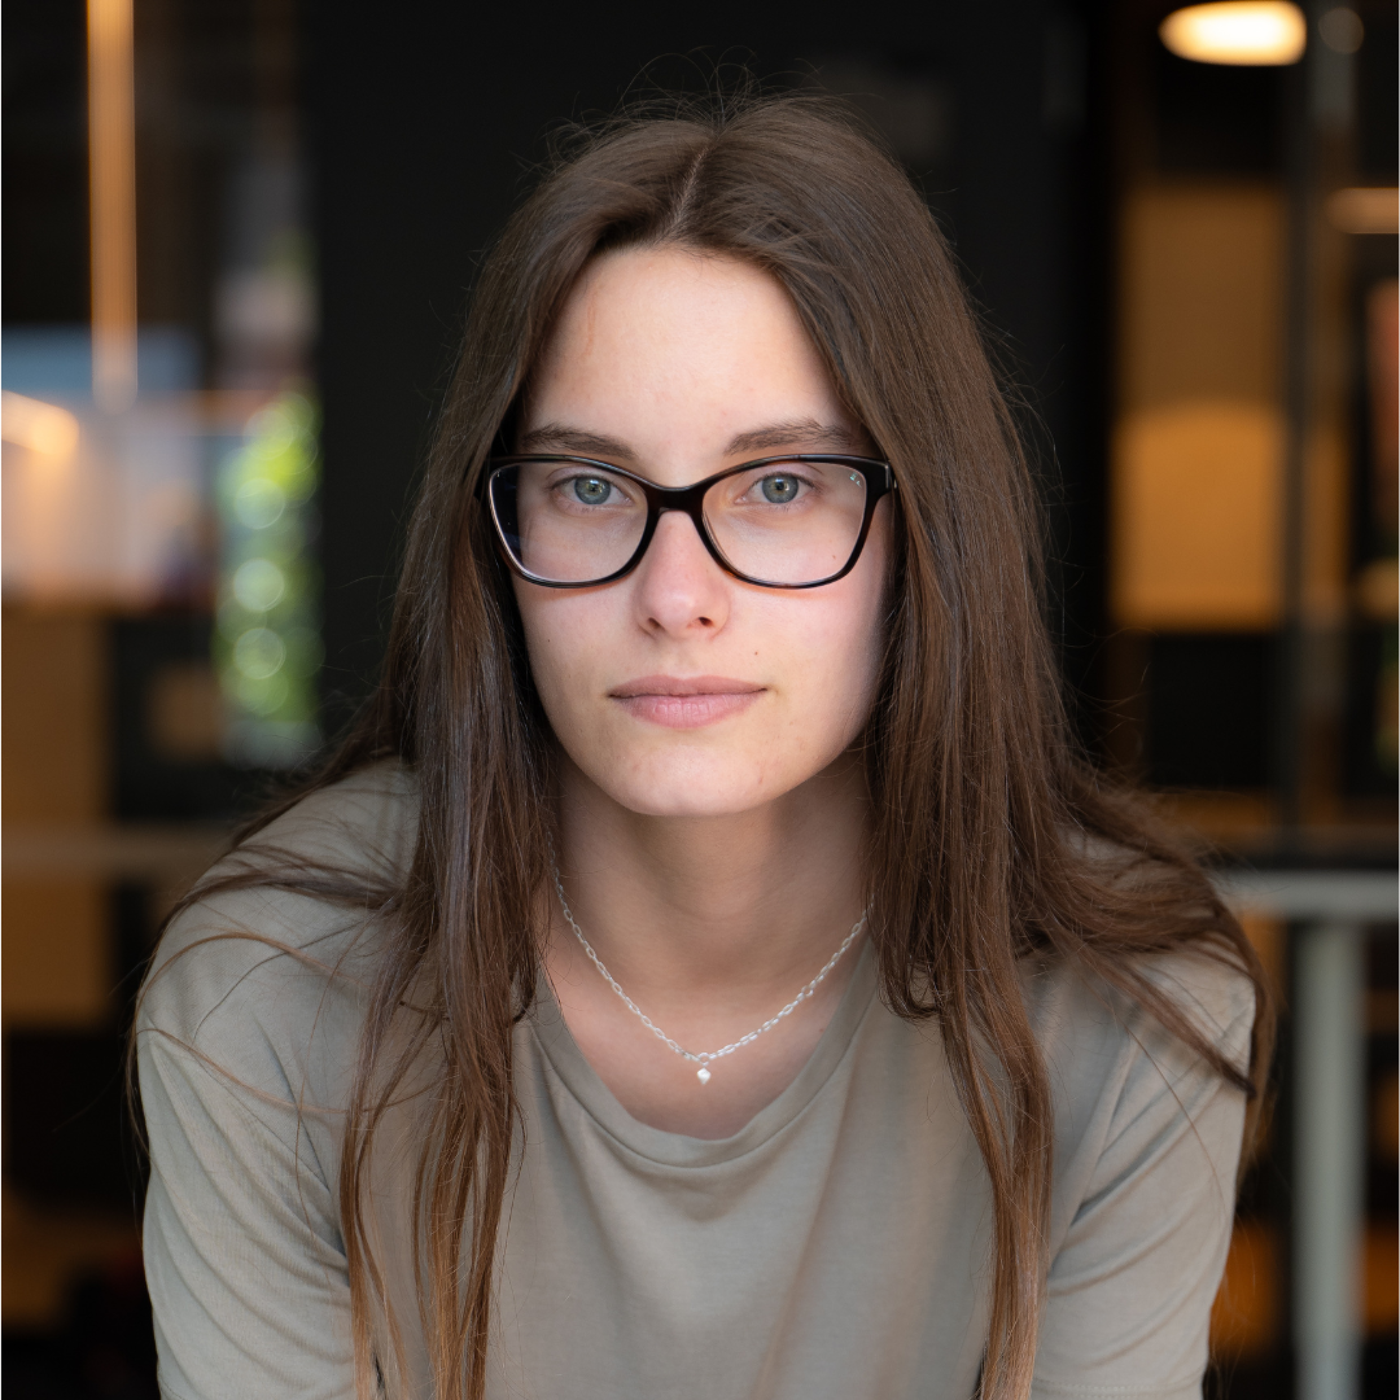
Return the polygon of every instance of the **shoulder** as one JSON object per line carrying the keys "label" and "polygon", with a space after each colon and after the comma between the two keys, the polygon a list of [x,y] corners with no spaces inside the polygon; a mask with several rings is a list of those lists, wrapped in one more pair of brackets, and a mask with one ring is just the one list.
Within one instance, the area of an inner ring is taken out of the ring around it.
{"label": "shoulder", "polygon": [[[1236,1153],[1245,1096],[1196,1049],[1166,1027],[1147,1006],[1058,959],[1044,959],[1027,966],[1023,974],[1027,1009],[1045,1060],[1054,1106],[1057,1213],[1076,1204],[1120,1157],[1136,1162],[1159,1144],[1194,1135],[1222,1100],[1238,1103],[1226,1116]],[[1162,993],[1209,1045],[1240,1071],[1248,1072],[1255,1003],[1253,983],[1243,971],[1201,950],[1188,949],[1138,958],[1136,965],[1150,987]],[[1198,1164],[1208,1168],[1210,1152]]]}
{"label": "shoulder", "polygon": [[400,884],[412,857],[417,825],[417,784],[403,765],[383,763],[358,771],[340,782],[312,793],[224,857],[197,885],[191,902],[170,922],[156,950],[142,995],[137,1030],[144,1051],[157,1041],[227,1072],[232,1079],[264,1093],[281,1096],[310,1075],[324,1091],[354,1062],[354,1048],[384,939],[383,899]]}
{"label": "shoulder", "polygon": [[[1021,973],[1028,1014],[1047,1060],[1076,1059],[1092,1047],[1117,1055],[1130,1046],[1138,1050],[1166,1053],[1177,1037],[1169,1035],[1147,1007],[1062,958],[1028,958]],[[1133,966],[1149,986],[1164,995],[1210,1043],[1235,1064],[1245,1067],[1256,1006],[1253,982],[1243,970],[1209,950],[1186,948],[1163,954],[1139,955]],[[1196,1057],[1184,1050],[1172,1058],[1190,1061]]]}
{"label": "shoulder", "polygon": [[1047,962],[1027,976],[1028,1007],[1045,1055],[1054,1107],[1054,1152],[1047,1251],[1051,1263],[1033,1387],[1036,1395],[1198,1395],[1207,1351],[1209,1310],[1225,1262],[1245,1118],[1245,1093],[1201,1051],[1210,1046],[1240,1070],[1247,1066],[1255,1008],[1253,986],[1244,972],[1190,945],[1167,954],[1139,955],[1132,970],[1198,1033],[1198,1046],[1169,1031],[1144,1003],[1068,967]]}
{"label": "shoulder", "polygon": [[[1150,1002],[1158,998],[1232,1065],[1247,1071],[1256,1006],[1254,982],[1223,943],[1202,937],[1180,942],[1166,953],[1125,949],[1115,954],[1118,973],[1140,984],[1141,995],[1128,995],[1071,958],[1050,954],[1027,957],[1021,968],[1027,1010],[1048,1061],[1071,1060],[1092,1045],[1117,1057],[1143,1055],[1160,1062],[1167,1073],[1195,1064],[1199,1057],[1161,1023]],[[1082,864],[1083,872],[1112,898],[1145,896],[1161,907],[1176,905],[1183,917],[1183,928],[1198,923],[1212,896],[1205,872],[1151,857],[1115,841],[1077,829],[1066,834],[1066,846]]]}
{"label": "shoulder", "polygon": [[308,865],[314,863],[364,875],[396,875],[408,867],[417,833],[418,782],[411,770],[398,761],[384,761],[359,769],[338,782],[312,792],[244,842],[208,874],[206,880],[243,861],[284,855]]}

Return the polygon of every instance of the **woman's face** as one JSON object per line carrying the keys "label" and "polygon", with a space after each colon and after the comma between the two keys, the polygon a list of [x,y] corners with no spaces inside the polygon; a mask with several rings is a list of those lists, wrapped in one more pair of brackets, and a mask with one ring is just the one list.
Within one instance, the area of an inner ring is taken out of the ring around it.
{"label": "woman's face", "polygon": [[[889,540],[888,501],[881,500],[858,565],[844,579],[814,589],[787,591],[743,583],[716,565],[686,514],[665,512],[643,559],[631,573],[610,584],[562,591],[514,579],[534,680],[556,737],[580,773],[625,809],[655,816],[716,816],[749,811],[793,791],[833,762],[858,736],[871,706],[881,648]],[[666,247],[622,250],[596,259],[573,290],[531,384],[516,450],[528,453],[566,452],[607,461],[666,486],[686,485],[747,460],[789,451],[871,454],[871,442],[843,408],[789,298],[772,277],[741,261]]]}

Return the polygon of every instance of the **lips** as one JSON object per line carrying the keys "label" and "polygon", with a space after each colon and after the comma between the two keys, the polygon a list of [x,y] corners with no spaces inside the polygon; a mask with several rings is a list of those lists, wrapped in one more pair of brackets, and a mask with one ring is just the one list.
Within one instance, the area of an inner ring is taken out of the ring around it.
{"label": "lips", "polygon": [[623,683],[610,692],[615,698],[628,699],[646,696],[681,697],[709,695],[754,694],[762,691],[765,687],[752,683],[725,677],[707,676],[681,678],[662,675],[654,675]]}
{"label": "lips", "polygon": [[680,677],[656,675],[628,681],[612,689],[610,696],[638,720],[676,729],[698,728],[715,723],[744,711],[764,693],[765,687],[746,681],[717,676]]}

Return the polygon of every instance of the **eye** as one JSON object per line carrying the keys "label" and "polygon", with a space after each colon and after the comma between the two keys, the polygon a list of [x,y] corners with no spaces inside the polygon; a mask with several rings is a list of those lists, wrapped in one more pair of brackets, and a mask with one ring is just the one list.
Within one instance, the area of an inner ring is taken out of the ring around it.
{"label": "eye", "polygon": [[783,474],[775,474],[763,478],[760,487],[763,497],[768,503],[783,504],[793,501],[800,491],[802,483],[794,476]]}
{"label": "eye", "polygon": [[573,494],[581,503],[592,506],[601,505],[607,502],[613,493],[613,487],[611,483],[602,478],[594,476],[579,476],[572,479]]}

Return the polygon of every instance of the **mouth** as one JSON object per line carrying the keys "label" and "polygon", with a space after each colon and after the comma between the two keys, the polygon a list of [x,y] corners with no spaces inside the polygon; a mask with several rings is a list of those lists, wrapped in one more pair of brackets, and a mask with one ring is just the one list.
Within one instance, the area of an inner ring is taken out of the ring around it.
{"label": "mouth", "polygon": [[693,729],[715,723],[744,711],[764,693],[766,687],[750,682],[725,677],[705,676],[684,678],[657,675],[635,679],[619,685],[608,694],[635,719],[675,729]]}

